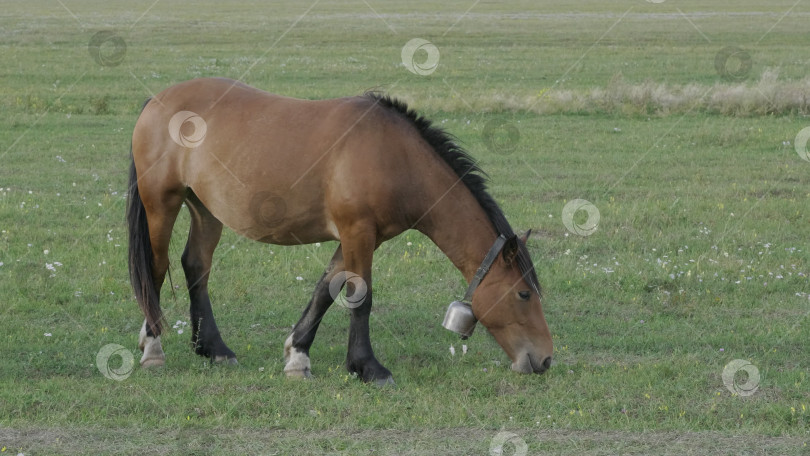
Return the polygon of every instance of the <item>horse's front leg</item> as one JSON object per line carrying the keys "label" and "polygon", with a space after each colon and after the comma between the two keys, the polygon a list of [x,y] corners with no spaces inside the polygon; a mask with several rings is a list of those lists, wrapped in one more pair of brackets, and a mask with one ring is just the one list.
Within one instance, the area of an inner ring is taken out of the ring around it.
{"label": "horse's front leg", "polygon": [[369,330],[369,317],[372,306],[371,266],[375,244],[375,234],[373,229],[363,230],[354,230],[344,241],[344,253],[346,270],[344,276],[346,288],[345,305],[351,309],[351,316],[346,364],[347,369],[352,373],[356,373],[364,382],[374,382],[378,385],[394,384],[392,373],[376,359],[371,346]]}
{"label": "horse's front leg", "polygon": [[[352,310],[346,366],[350,373],[355,373],[365,382],[373,382],[381,386],[394,383],[391,372],[376,359],[371,346],[369,331],[369,317],[372,305],[372,300],[369,276],[365,276],[368,287],[365,297],[360,305]],[[352,302],[352,290],[347,290],[347,301]],[[358,287],[355,287],[355,294]]]}

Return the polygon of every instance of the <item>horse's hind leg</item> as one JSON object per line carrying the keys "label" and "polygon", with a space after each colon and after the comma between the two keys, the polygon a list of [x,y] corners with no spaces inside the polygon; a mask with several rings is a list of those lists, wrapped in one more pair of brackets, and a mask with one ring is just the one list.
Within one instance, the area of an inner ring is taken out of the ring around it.
{"label": "horse's hind leg", "polygon": [[187,201],[191,217],[191,223],[188,241],[182,256],[182,265],[186,276],[190,299],[190,315],[192,327],[192,345],[198,355],[209,357],[215,362],[225,362],[229,364],[237,364],[236,357],[233,351],[228,348],[222,339],[214,318],[207,287],[212,263],[213,253],[220,239],[223,226],[221,222],[215,218],[195,195],[190,190]]}
{"label": "horse's hind leg", "polygon": [[320,280],[316,286],[310,301],[292,332],[285,342],[284,348],[285,366],[284,371],[287,376],[293,378],[299,377],[306,378],[311,376],[309,352],[319,325],[324,315],[332,304],[334,300],[329,289],[331,282],[338,273],[344,270],[343,261],[342,246],[338,247]]}
{"label": "horse's hind leg", "polygon": [[[140,193],[146,210],[152,254],[152,276],[155,290],[158,297],[170,264],[168,254],[172,229],[183,200],[183,194],[168,191],[161,193],[146,185]],[[139,335],[139,348],[144,352],[140,362],[141,366],[146,367],[161,366],[166,362],[160,339],[160,334],[155,334],[145,320]],[[158,302],[158,313],[160,313]]]}

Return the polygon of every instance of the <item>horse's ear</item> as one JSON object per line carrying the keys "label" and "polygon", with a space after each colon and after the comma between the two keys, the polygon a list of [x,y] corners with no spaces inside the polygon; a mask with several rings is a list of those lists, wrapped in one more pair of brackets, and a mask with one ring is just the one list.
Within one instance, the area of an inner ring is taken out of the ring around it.
{"label": "horse's ear", "polygon": [[516,258],[518,253],[519,248],[518,239],[516,235],[512,235],[506,242],[502,250],[502,255],[505,262],[508,265],[512,264]]}
{"label": "horse's ear", "polygon": [[531,234],[532,229],[530,229],[526,231],[526,232],[520,239],[521,242],[525,245],[526,245],[529,238]]}

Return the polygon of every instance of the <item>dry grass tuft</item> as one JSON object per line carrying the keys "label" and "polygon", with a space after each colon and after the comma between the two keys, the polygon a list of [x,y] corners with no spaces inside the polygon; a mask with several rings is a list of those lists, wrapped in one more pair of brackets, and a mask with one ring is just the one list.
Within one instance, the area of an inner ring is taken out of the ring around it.
{"label": "dry grass tuft", "polygon": [[471,110],[481,112],[533,112],[539,114],[610,114],[663,116],[691,112],[699,112],[739,117],[771,115],[810,115],[810,76],[798,81],[779,81],[779,69],[766,68],[757,82],[727,83],[717,83],[712,86],[696,84],[676,85],[647,81],[640,84],[627,83],[621,74],[615,75],[606,87],[599,87],[583,90],[561,89],[547,89],[538,94],[508,94],[500,92],[492,92],[453,98],[437,97],[426,100],[416,96],[404,96],[405,101],[416,101],[421,107],[450,112]]}

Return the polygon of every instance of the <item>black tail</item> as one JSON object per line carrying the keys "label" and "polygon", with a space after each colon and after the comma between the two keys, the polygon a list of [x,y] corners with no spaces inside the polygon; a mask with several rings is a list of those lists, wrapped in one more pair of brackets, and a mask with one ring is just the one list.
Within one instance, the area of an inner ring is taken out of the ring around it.
{"label": "black tail", "polygon": [[[131,147],[130,153],[131,161],[129,180],[127,210],[126,216],[127,220],[129,237],[129,268],[130,278],[137,301],[146,318],[148,328],[154,337],[161,334],[161,315],[159,303],[159,293],[154,284],[153,275],[153,257],[146,211],[140,196],[138,186],[138,178]],[[144,109],[151,99],[147,99],[143,106]]]}

